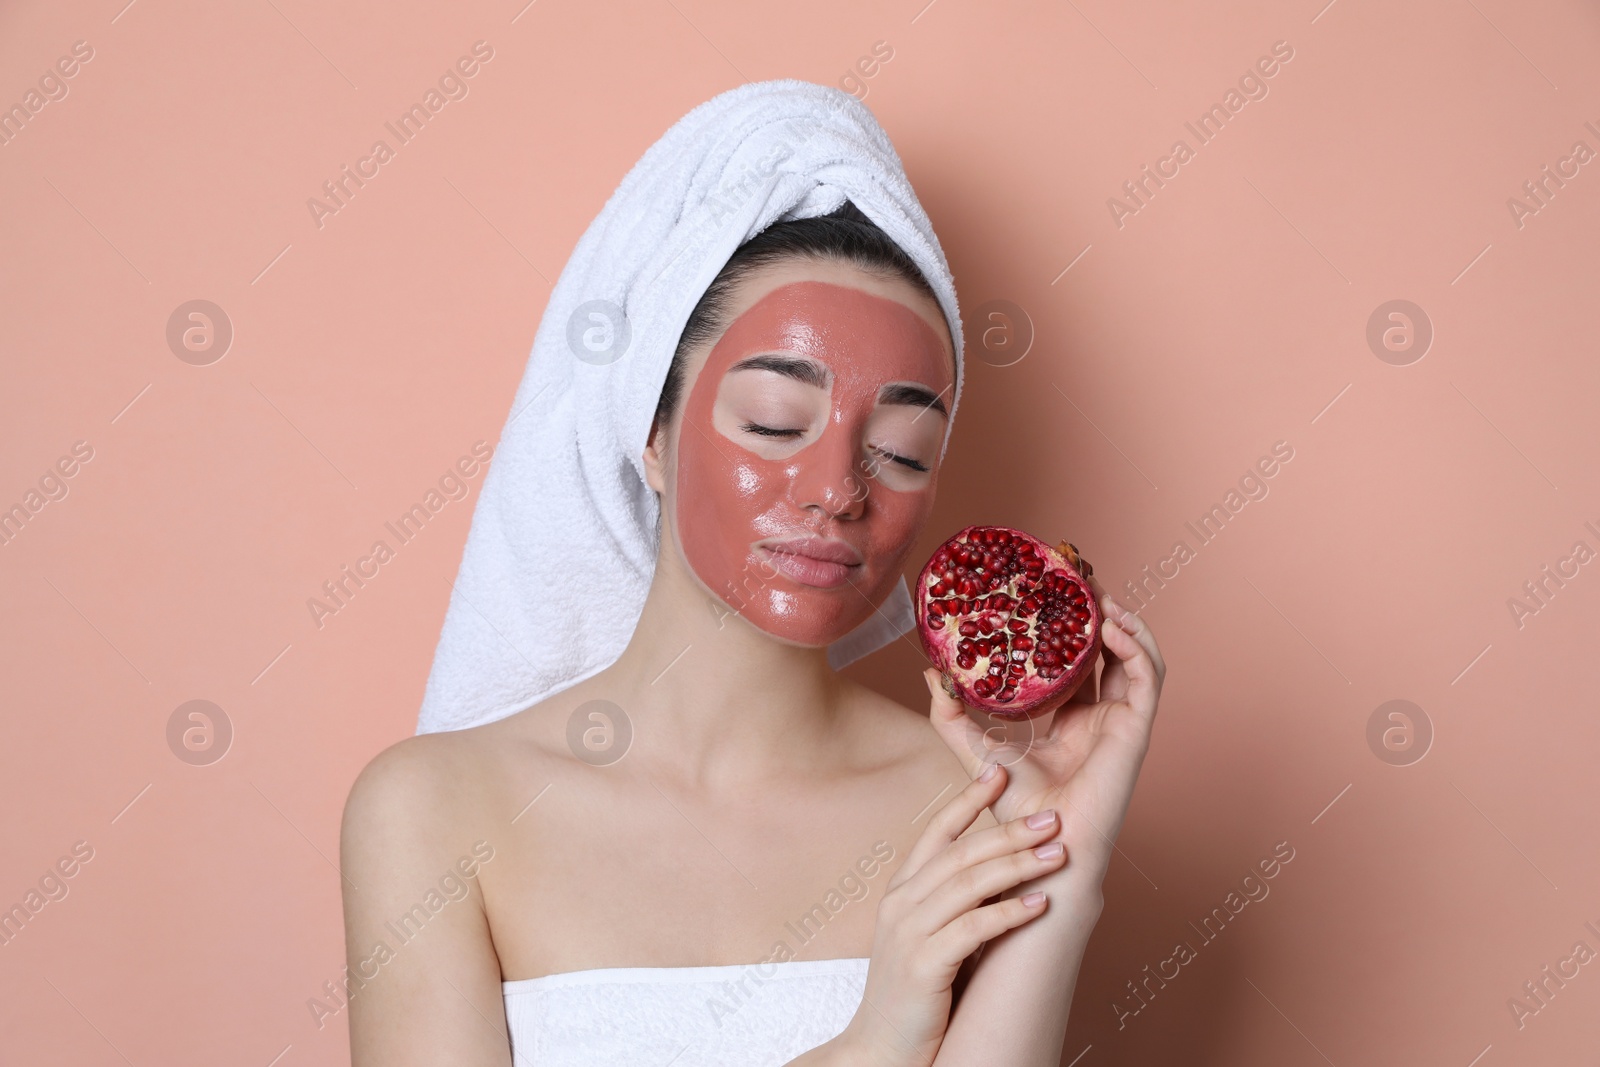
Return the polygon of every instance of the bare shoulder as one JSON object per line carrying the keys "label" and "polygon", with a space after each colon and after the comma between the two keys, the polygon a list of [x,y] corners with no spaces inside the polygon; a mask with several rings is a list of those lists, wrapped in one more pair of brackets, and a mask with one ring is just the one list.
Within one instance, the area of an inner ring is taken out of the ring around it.
{"label": "bare shoulder", "polygon": [[408,826],[421,835],[446,822],[458,808],[458,796],[449,784],[462,780],[462,771],[470,769],[471,747],[453,734],[425,734],[404,739],[379,752],[368,763],[352,785],[344,808],[343,833],[347,839],[356,833]]}
{"label": "bare shoulder", "polygon": [[355,780],[345,804],[340,843],[347,972],[362,994],[348,998],[353,1063],[358,1067],[504,1061],[502,977],[479,871],[505,865],[497,856],[506,842],[505,819],[492,818],[504,757],[497,752],[495,723],[478,728],[409,737],[376,754]]}
{"label": "bare shoulder", "polygon": [[352,785],[344,810],[342,837],[349,844],[371,838],[397,845],[459,844],[459,838],[490,822],[508,790],[508,778],[514,766],[523,776],[554,759],[529,727],[541,709],[538,705],[506,719],[466,729],[417,735],[396,742],[372,758]]}

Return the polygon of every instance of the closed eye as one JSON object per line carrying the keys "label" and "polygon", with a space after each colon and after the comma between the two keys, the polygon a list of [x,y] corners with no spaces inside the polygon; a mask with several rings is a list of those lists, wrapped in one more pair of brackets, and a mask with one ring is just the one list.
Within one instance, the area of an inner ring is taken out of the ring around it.
{"label": "closed eye", "polygon": [[782,429],[772,428],[751,423],[744,423],[740,428],[744,431],[762,436],[783,438],[800,436],[805,433],[805,429]]}
{"label": "closed eye", "polygon": [[875,452],[886,460],[897,463],[919,472],[927,472],[929,467],[913,459],[899,455],[886,449],[874,448]]}

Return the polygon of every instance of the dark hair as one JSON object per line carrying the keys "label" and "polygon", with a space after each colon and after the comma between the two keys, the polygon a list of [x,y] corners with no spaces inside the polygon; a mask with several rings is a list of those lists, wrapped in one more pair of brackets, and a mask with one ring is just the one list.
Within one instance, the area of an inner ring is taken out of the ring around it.
{"label": "dark hair", "polygon": [[786,259],[807,257],[820,260],[841,260],[881,274],[903,278],[937,302],[937,296],[919,267],[889,236],[847,199],[839,209],[825,215],[776,223],[741,245],[730,257],[695,306],[682,331],[661,392],[655,417],[659,426],[666,427],[682,399],[688,351],[720,335],[727,325],[724,319],[738,285],[761,268]]}

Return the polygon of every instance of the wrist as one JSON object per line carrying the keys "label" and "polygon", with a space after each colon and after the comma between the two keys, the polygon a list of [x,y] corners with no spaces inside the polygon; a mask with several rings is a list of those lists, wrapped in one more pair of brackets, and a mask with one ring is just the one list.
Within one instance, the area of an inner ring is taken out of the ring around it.
{"label": "wrist", "polygon": [[[1067,863],[1062,867],[1016,886],[1002,894],[1007,898],[1018,897],[1034,892],[1044,892],[1049,900],[1046,912],[1021,929],[1032,929],[1039,926],[1058,927],[1065,925],[1080,926],[1086,931],[1096,925],[1104,909],[1103,881],[1105,868],[1094,864],[1093,858],[1082,859],[1075,867],[1072,844],[1067,845]],[[1063,840],[1059,835],[1051,840]]]}
{"label": "wrist", "polygon": [[827,1052],[826,1058],[818,1061],[818,1067],[824,1063],[829,1067],[900,1067],[885,1055],[861,1028],[858,1016],[838,1035],[817,1050]]}

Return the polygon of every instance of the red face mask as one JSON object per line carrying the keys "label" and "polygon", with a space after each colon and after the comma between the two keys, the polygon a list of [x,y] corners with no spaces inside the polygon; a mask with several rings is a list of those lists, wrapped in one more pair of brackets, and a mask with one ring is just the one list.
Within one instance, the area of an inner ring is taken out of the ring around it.
{"label": "red face mask", "polygon": [[946,344],[925,319],[903,303],[848,286],[805,280],[777,287],[736,319],[712,349],[687,398],[677,446],[676,530],[690,568],[708,588],[762,631],[813,648],[831,643],[865,620],[889,594],[931,509],[952,381],[952,363]]}

